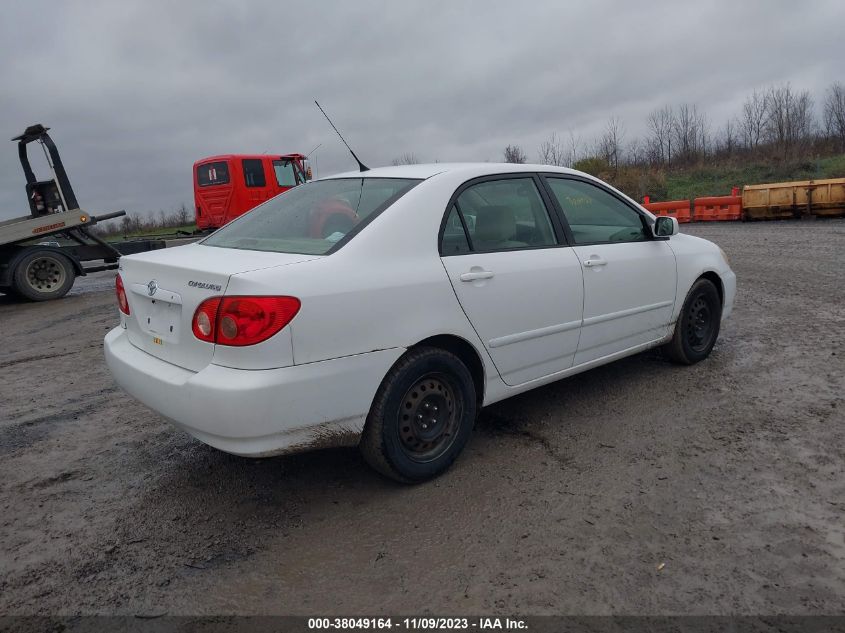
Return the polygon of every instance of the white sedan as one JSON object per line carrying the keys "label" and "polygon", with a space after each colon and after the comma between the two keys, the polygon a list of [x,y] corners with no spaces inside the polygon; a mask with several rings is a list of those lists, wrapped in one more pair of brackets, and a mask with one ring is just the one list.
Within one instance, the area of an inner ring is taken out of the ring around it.
{"label": "white sedan", "polygon": [[121,323],[105,337],[105,358],[117,382],[133,396],[203,442],[233,454],[258,457],[335,445],[359,445],[368,462],[383,474],[404,482],[423,481],[446,470],[468,442],[479,407],[659,345],[677,362],[691,364],[708,357],[733,303],[737,281],[722,250],[706,240],[679,233],[675,218],[656,218],[628,197],[587,174],[558,167],[484,163],[415,165],[374,169],[314,181],[281,194],[196,244],[122,257],[116,284]]}

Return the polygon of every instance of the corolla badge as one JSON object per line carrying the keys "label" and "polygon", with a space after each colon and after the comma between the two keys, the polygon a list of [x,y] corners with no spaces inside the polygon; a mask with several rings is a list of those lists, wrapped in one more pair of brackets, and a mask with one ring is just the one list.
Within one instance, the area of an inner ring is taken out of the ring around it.
{"label": "corolla badge", "polygon": [[219,292],[222,290],[222,286],[218,284],[207,282],[192,280],[188,280],[188,286],[197,288],[213,290]]}
{"label": "corolla badge", "polygon": [[158,285],[156,280],[152,280],[148,283],[147,288],[149,296],[153,296],[156,292],[158,288]]}

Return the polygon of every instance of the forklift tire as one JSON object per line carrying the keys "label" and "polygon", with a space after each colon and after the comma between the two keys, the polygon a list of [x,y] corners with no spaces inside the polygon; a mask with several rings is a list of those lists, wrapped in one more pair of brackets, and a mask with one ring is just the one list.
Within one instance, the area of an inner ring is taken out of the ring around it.
{"label": "forklift tire", "polygon": [[68,292],[74,283],[76,273],[73,263],[67,256],[52,249],[41,248],[31,250],[18,260],[13,273],[13,291],[20,296],[33,301],[43,301],[61,298]]}

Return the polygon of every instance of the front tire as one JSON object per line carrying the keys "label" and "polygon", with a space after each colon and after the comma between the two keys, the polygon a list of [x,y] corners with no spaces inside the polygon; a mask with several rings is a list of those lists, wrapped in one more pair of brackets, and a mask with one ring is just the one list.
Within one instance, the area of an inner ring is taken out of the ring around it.
{"label": "front tire", "polygon": [[676,325],[672,340],[664,347],[670,359],[679,364],[691,365],[708,357],[718,337],[721,322],[722,304],[716,287],[710,280],[702,278],[695,282],[687,295]]}
{"label": "front tire", "polygon": [[34,301],[41,301],[57,299],[65,295],[73,285],[76,273],[72,262],[68,257],[51,249],[35,249],[27,253],[18,261],[13,274],[13,289],[16,294]]}
{"label": "front tire", "polygon": [[463,449],[471,434],[477,411],[475,385],[468,369],[455,355],[438,348],[421,347],[410,351],[400,358],[384,379],[376,395],[365,425],[360,445],[363,456],[373,468],[388,477],[403,483],[418,483],[437,476],[447,470]]}

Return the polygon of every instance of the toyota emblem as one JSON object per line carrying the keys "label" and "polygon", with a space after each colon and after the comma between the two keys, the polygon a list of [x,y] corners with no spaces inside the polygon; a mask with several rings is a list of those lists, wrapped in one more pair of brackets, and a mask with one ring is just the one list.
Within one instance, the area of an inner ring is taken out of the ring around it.
{"label": "toyota emblem", "polygon": [[156,292],[158,288],[157,282],[156,280],[152,280],[148,283],[147,287],[149,296],[153,296]]}

